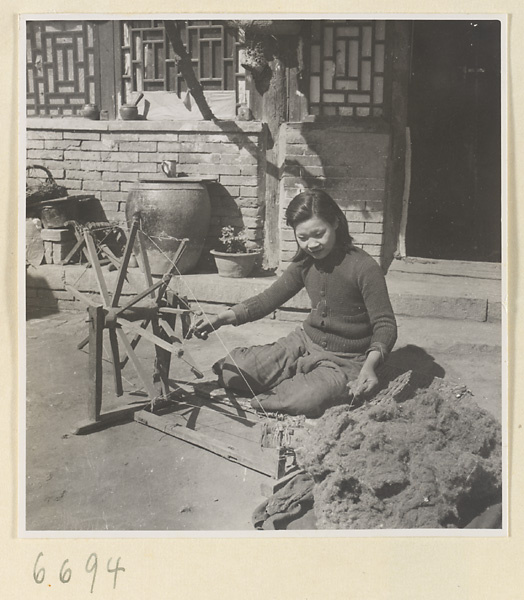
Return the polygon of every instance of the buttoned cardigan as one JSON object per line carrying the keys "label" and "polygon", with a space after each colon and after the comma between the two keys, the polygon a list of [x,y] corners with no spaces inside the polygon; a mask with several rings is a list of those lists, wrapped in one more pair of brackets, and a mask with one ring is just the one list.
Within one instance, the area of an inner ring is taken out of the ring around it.
{"label": "buttoned cardigan", "polygon": [[275,282],[264,291],[232,307],[237,325],[260,319],[280,307],[305,287],[311,302],[311,310],[303,325],[304,331],[314,343],[331,352],[364,354],[373,349],[379,350],[384,359],[391,350],[397,338],[397,327],[384,276],[378,263],[365,251],[352,246],[347,249],[336,246],[325,259],[316,260],[308,256],[291,263]]}

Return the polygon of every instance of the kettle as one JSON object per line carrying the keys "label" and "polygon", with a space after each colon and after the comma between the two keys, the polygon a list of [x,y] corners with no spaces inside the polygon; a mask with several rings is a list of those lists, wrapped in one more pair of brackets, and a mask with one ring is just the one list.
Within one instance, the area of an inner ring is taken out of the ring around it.
{"label": "kettle", "polygon": [[168,177],[175,177],[176,173],[177,161],[173,160],[165,160],[161,162],[161,167],[163,171],[166,175]]}

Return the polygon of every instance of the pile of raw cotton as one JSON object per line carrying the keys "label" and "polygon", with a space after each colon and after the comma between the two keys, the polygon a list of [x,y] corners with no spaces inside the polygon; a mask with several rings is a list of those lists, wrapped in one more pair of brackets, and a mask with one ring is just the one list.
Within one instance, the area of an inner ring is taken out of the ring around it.
{"label": "pile of raw cotton", "polygon": [[330,409],[302,434],[298,454],[299,462],[314,478],[314,504],[318,528],[348,529],[433,528],[462,527],[489,505],[500,501],[501,487],[501,432],[499,423],[484,410],[480,409],[468,394],[458,400],[456,395],[437,389],[417,389],[402,397],[384,393],[383,398],[355,409],[345,405]]}

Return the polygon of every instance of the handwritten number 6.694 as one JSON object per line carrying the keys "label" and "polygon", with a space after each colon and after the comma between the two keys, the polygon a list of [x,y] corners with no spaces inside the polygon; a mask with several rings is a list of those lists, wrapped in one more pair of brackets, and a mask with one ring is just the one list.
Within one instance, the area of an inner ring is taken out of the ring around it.
{"label": "handwritten number 6.694", "polygon": [[[85,565],[85,572],[92,574],[90,593],[93,593],[96,578],[98,569],[98,558],[96,553],[92,553],[88,558]],[[44,566],[40,566],[39,562],[44,555],[41,551],[38,555],[34,565],[33,576],[35,583],[40,584],[44,582],[46,575],[46,571]],[[72,569],[68,565],[70,559],[66,559],[62,564],[60,569],[59,576],[60,582],[66,584],[70,582],[73,575]],[[119,571],[125,572],[125,568],[120,566],[120,557],[117,557],[115,567],[112,566],[112,557],[107,561],[107,572],[114,574],[113,583],[113,589],[116,589],[117,576]]]}

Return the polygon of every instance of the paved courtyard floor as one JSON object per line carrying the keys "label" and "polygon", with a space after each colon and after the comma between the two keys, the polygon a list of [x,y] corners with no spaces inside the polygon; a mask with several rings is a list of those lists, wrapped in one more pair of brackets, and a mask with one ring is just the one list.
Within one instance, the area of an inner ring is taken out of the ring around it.
{"label": "paved courtyard floor", "polygon": [[[77,343],[88,333],[84,313],[57,313],[46,316],[28,315],[27,328],[26,457],[26,528],[31,531],[216,531],[253,530],[250,519],[254,509],[264,499],[260,486],[268,477],[153,429],[131,421],[88,435],[71,435],[75,425],[86,417],[86,395],[88,390],[87,353],[77,350]],[[502,398],[500,325],[494,324],[432,319],[399,318],[399,339],[390,359],[398,364],[437,375],[468,386],[479,405],[500,419]],[[188,347],[199,367],[209,377],[211,364],[233,347],[272,342],[295,328],[297,323],[265,320],[237,328],[227,327],[220,330],[220,340],[213,334],[207,341],[189,340]],[[117,405],[111,386],[110,366],[107,362],[104,392],[105,409]],[[132,377],[125,384],[133,384]]]}

